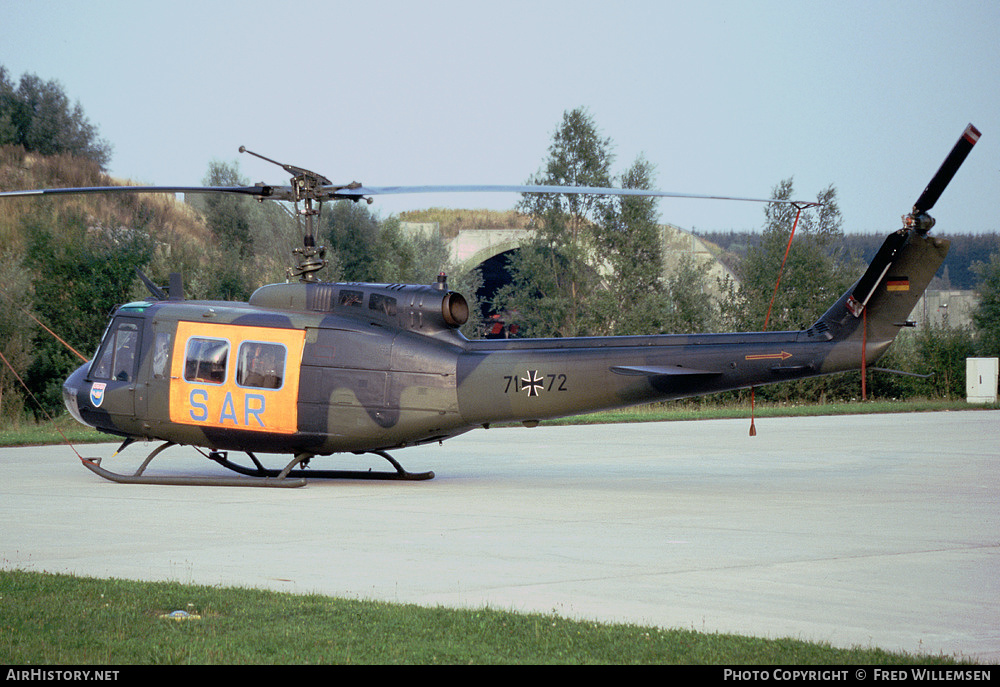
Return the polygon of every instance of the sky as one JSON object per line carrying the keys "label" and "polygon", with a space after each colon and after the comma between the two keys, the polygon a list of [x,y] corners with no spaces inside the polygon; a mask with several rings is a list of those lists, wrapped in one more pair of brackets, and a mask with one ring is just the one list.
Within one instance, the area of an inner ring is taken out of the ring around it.
{"label": "sky", "polygon": [[[114,148],[108,170],[115,177],[156,185],[201,185],[211,161],[235,162],[249,182],[288,183],[284,170],[237,151],[241,145],[274,159],[318,172],[338,183],[357,180],[368,186],[444,184],[522,184],[540,169],[564,112],[583,106],[614,145],[614,172],[622,173],[641,155],[656,167],[655,187],[672,192],[766,198],[782,179],[794,178],[795,198],[810,200],[831,184],[836,187],[846,233],[895,231],[968,123],[976,124],[983,136],[933,210],[937,234],[1000,231],[1000,221],[990,213],[1000,191],[1000,5],[996,0],[841,0],[837,2],[570,0],[428,2],[391,0],[262,2],[256,0],[191,2],[0,0],[0,62],[15,82],[26,72],[59,83]],[[698,231],[753,230],[763,226],[763,206],[743,202],[667,199],[659,201],[660,221]],[[371,208],[383,215],[427,207],[511,209],[520,197],[510,194],[380,196]]]}

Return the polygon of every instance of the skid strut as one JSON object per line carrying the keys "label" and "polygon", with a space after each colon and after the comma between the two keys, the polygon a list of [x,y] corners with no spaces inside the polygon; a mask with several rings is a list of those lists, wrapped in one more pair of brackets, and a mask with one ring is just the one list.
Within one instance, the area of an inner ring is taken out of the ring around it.
{"label": "skid strut", "polygon": [[[158,454],[176,444],[173,442],[165,442],[150,453],[133,475],[128,475],[114,472],[101,467],[101,458],[82,458],[83,465],[99,476],[115,483],[191,486],[246,486],[269,487],[298,487],[306,485],[305,479],[270,478],[254,480],[235,478],[197,477],[150,475],[144,474],[147,466]],[[131,442],[126,440],[119,451]]]}

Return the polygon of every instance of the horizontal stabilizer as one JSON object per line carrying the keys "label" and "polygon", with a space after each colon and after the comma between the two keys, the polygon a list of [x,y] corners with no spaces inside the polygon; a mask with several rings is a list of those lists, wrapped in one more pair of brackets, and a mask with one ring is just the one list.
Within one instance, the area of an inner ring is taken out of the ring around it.
{"label": "horizontal stabilizer", "polygon": [[665,366],[614,366],[610,368],[613,373],[628,376],[647,376],[651,377],[664,376],[717,376],[722,374],[722,372],[702,370],[677,366],[663,367]]}

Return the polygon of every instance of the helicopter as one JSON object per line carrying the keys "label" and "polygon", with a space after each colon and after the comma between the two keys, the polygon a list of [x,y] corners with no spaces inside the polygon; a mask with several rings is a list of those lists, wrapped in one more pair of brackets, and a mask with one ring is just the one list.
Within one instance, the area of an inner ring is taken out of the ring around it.
{"label": "helicopter", "polygon": [[[83,193],[226,193],[294,203],[306,229],[286,282],[262,286],[245,302],[185,300],[181,275],[172,273],[165,291],[139,272],[151,298],[117,306],[93,358],[78,367],[63,384],[64,405],[77,421],[124,440],[115,455],[137,440],[161,442],[132,474],[113,472],[98,458],[80,458],[85,468],[116,483],[298,487],[311,478],[430,480],[434,473],[406,471],[388,451],[437,442],[501,422],[535,426],[543,419],[758,386],[857,369],[876,362],[903,327],[915,325],[907,319],[948,252],[949,241],[928,235],[935,222],[928,214],[979,138],[981,133],[970,123],[897,230],[889,234],[863,275],[808,330],[535,339],[467,339],[458,329],[469,319],[469,302],[449,287],[444,273],[429,285],[324,282],[315,274],[326,265],[325,248],[316,244],[312,223],[326,200],[367,201],[384,194],[456,191],[627,195],[793,203],[801,208],[815,203],[609,188],[549,186],[365,186],[357,182],[337,185],[318,173],[270,159],[241,147],[241,151],[282,167],[292,177],[286,186],[206,187],[113,186],[0,192],[0,198]],[[175,445],[191,446],[238,477],[149,475],[145,469],[161,452]],[[313,457],[347,453],[379,455],[392,465],[391,471],[310,469]],[[284,468],[265,468],[256,453],[291,455]],[[245,452],[253,465],[229,459],[229,452]]]}

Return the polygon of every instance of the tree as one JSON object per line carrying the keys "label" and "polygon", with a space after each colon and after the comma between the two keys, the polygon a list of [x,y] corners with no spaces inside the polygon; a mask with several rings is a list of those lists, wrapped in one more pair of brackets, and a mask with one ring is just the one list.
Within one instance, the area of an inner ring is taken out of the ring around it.
{"label": "tree", "polygon": [[928,323],[917,333],[917,349],[920,360],[927,373],[934,373],[925,381],[930,396],[951,399],[964,398],[965,392],[966,358],[975,356],[975,346],[970,328],[966,326],[958,327],[938,326]]}
{"label": "tree", "polygon": [[[251,214],[252,202],[247,197],[228,193],[205,194],[203,201],[206,224],[220,242],[237,249],[243,255],[252,252],[253,234],[251,230]],[[249,185],[249,181],[241,176],[237,164],[214,160],[209,163],[208,171],[202,182],[205,186],[216,187],[239,187]]]}
{"label": "tree", "polygon": [[372,282],[378,281],[377,256],[380,227],[379,221],[369,210],[367,205],[349,200],[342,200],[334,203],[328,212],[324,212],[325,235],[335,278],[344,281]]}
{"label": "tree", "polygon": [[103,171],[110,159],[111,147],[107,141],[100,139],[96,128],[85,115],[79,102],[72,105],[59,83],[53,80],[45,81],[33,74],[25,74],[16,88],[8,76],[5,68],[0,65],[0,144],[22,145],[26,150],[45,155],[67,153],[96,161]]}
{"label": "tree", "polygon": [[[518,250],[507,265],[512,281],[497,294],[493,309],[517,312],[521,331],[528,336],[572,336],[657,331],[663,309],[662,259],[655,199],[636,197],[608,197],[600,195],[525,195],[518,208],[529,216],[535,236]],[[611,168],[613,159],[611,139],[601,135],[589,113],[583,107],[566,112],[550,146],[543,170],[529,179],[528,184],[610,187],[613,183]],[[641,157],[621,176],[622,187],[651,189],[654,167]]]}
{"label": "tree", "polygon": [[977,337],[977,347],[980,355],[990,357],[1000,356],[1000,250],[991,254],[989,262],[978,261],[973,265],[973,269],[980,279],[976,289],[979,301],[973,316],[973,320]]}
{"label": "tree", "polygon": [[[260,285],[256,281],[259,274],[254,256],[253,201],[243,196],[225,193],[212,193],[199,198],[206,224],[216,239],[212,252],[216,254],[210,265],[206,280],[210,297],[228,300],[247,300],[255,288]],[[240,176],[237,164],[212,160],[203,181],[206,186],[236,187],[249,185],[249,181]]]}
{"label": "tree", "polygon": [[0,64],[0,145],[18,144],[19,132],[14,119],[18,115],[19,104],[16,97],[14,84],[10,81],[6,69]]}
{"label": "tree", "polygon": [[387,283],[405,283],[428,284],[433,283],[439,273],[446,270],[449,257],[447,248],[440,236],[405,236],[401,231],[399,219],[393,216],[382,221],[375,248],[376,256],[375,266],[376,274],[375,281]]}
{"label": "tree", "polygon": [[[136,278],[135,269],[144,267],[151,259],[153,243],[141,224],[111,229],[91,226],[86,216],[74,209],[63,211],[35,212],[25,220],[29,245],[25,265],[34,272],[32,308],[42,322],[83,355],[90,354],[95,341],[99,340],[107,322],[108,313],[118,304],[128,301]],[[40,329],[35,331],[32,363],[28,369],[27,382],[35,396],[48,411],[58,410],[61,406],[61,383],[81,361],[48,333]]]}
{"label": "tree", "polygon": [[663,298],[655,300],[665,302],[665,306],[659,315],[662,331],[681,334],[704,332],[713,329],[717,323],[716,306],[708,289],[710,264],[706,262],[699,265],[690,255],[682,255],[677,261],[672,272],[665,278]]}
{"label": "tree", "polygon": [[[564,113],[561,126],[554,133],[544,171],[533,176],[527,183],[541,185],[610,187],[610,168],[613,161],[611,138],[602,138],[591,116],[583,107]],[[545,223],[540,228],[561,234],[564,225],[575,239],[585,230],[587,223],[597,221],[606,200],[603,196],[580,195],[550,195],[526,194],[520,205],[520,209],[535,218],[547,220],[560,219],[552,224]]]}
{"label": "tree", "polygon": [[400,220],[393,215],[383,220],[369,212],[367,205],[345,200],[336,202],[325,220],[325,235],[338,278],[344,281],[395,283],[431,283],[448,264],[448,251],[444,242],[438,236],[407,236],[400,230]]}
{"label": "tree", "polygon": [[[593,315],[585,306],[601,281],[592,246],[591,227],[605,217],[607,200],[601,196],[577,195],[540,195],[526,194],[518,208],[530,217],[535,237],[514,254],[508,269],[513,282],[498,293],[499,310],[518,311],[523,332],[530,336],[576,336],[590,333],[594,330]],[[528,185],[610,186],[611,140],[601,136],[590,114],[583,107],[564,113],[562,122],[554,135],[544,169],[529,179]]]}
{"label": "tree", "polygon": [[[595,240],[605,271],[603,288],[596,291],[591,307],[598,312],[598,333],[622,335],[657,333],[691,333],[709,330],[715,321],[715,306],[708,289],[708,263],[699,264],[690,255],[680,254],[667,265],[664,259],[664,234],[658,222],[657,199],[653,197],[617,196],[609,199],[604,221],[595,226]],[[620,178],[621,188],[653,189],[654,167],[641,155]]]}
{"label": "tree", "polygon": [[[837,202],[835,187],[831,185],[817,195],[817,202],[822,203],[818,210],[810,208],[800,210],[789,203],[769,203],[765,209],[765,225],[759,243],[752,245],[738,267],[739,287],[732,305],[738,310],[731,314],[736,328],[750,330],[791,330],[808,328],[849,286],[854,270],[846,269],[845,258],[839,244],[843,236],[841,216]],[[771,192],[774,200],[790,200],[794,192],[793,182],[790,178],[780,182]]]}
{"label": "tree", "polygon": [[[588,306],[593,312],[594,334],[637,334],[658,331],[663,327],[663,316],[667,308],[662,277],[663,259],[655,198],[619,196],[607,199],[603,207],[603,217],[592,226],[592,238],[597,254],[596,269],[603,274],[601,287],[595,290]],[[652,189],[654,166],[640,156],[621,177],[622,188]]]}

